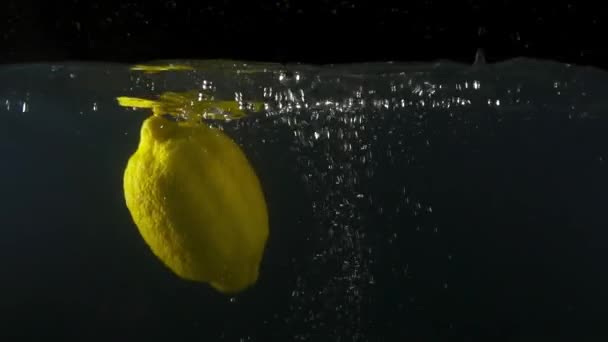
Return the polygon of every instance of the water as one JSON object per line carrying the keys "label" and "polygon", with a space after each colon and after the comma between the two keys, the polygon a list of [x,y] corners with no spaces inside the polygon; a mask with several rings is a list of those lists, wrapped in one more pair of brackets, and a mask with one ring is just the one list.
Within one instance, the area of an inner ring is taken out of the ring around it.
{"label": "water", "polygon": [[[598,70],[543,61],[518,59],[499,64],[467,66],[446,62],[422,64],[379,63],[317,67],[302,65],[247,64],[233,61],[181,61],[196,70],[144,73],[119,64],[43,64],[0,67],[0,151],[2,156],[0,188],[2,192],[0,259],[4,263],[0,294],[0,309],[11,316],[2,319],[0,336],[7,340],[32,339],[38,336],[94,341],[158,338],[221,341],[289,341],[478,340],[489,338],[521,342],[544,336],[592,337],[608,317],[607,274],[603,261],[608,257],[608,208],[608,118],[607,73]],[[153,98],[166,91],[194,91],[213,93],[217,98],[264,102],[265,110],[241,120],[210,123],[223,130],[241,145],[261,179],[269,207],[270,236],[257,286],[233,298],[219,294],[205,285],[179,280],[154,257],[140,237],[125,206],[122,191],[122,175],[126,162],[138,145],[140,124],[149,112],[117,106],[117,96]]]}

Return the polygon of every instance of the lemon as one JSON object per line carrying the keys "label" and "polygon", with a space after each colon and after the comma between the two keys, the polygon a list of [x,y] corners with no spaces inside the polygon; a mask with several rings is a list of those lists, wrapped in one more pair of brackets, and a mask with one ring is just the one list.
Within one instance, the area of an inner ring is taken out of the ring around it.
{"label": "lemon", "polygon": [[139,147],[129,160],[124,173],[124,192],[126,204],[141,235],[152,251],[167,267],[180,277],[189,280],[208,283],[221,293],[237,293],[255,284],[269,231],[267,209],[261,185],[250,163],[237,144],[221,131],[201,124],[173,121],[154,115],[146,119],[141,127]]}

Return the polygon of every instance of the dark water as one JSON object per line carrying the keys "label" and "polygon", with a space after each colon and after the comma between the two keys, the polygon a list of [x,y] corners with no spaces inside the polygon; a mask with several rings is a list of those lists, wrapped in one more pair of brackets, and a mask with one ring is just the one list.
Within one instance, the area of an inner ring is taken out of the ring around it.
{"label": "dark water", "polygon": [[[130,71],[123,65],[78,64],[5,66],[0,71],[0,186],[2,190],[0,256],[4,265],[0,284],[1,340],[40,340],[46,337],[83,341],[184,340],[235,341],[530,341],[542,338],[599,341],[608,337],[603,328],[608,319],[608,273],[604,264],[608,256],[608,91],[608,73],[597,70],[548,62],[519,59],[502,64],[473,67],[448,63],[424,64],[361,64],[330,67],[251,65],[227,61],[195,62],[196,71],[147,74]],[[200,284],[179,280],[156,259],[140,237],[124,203],[121,178],[127,160],[137,147],[139,127],[149,113],[118,107],[115,96],[154,97],[163,92],[208,88],[219,97],[232,99],[237,91],[247,100],[266,102],[267,110],[238,121],[217,124],[243,147],[261,179],[268,203],[271,232],[257,285],[232,299]]]}

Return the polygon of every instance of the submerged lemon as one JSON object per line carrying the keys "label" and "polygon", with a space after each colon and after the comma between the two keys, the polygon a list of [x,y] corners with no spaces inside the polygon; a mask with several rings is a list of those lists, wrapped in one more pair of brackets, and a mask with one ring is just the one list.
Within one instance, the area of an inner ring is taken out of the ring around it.
{"label": "submerged lemon", "polygon": [[176,274],[185,279],[208,283],[214,288],[227,294],[242,291],[256,282],[259,268],[269,231],[267,209],[260,183],[252,167],[238,145],[221,131],[199,124],[173,121],[154,115],[145,120],[142,126],[139,146],[128,162],[124,175],[124,192],[127,206],[143,238],[157,257]]}

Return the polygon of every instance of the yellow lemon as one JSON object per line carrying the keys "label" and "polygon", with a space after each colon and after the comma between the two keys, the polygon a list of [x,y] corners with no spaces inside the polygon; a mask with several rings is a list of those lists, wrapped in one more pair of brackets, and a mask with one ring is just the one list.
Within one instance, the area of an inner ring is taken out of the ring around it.
{"label": "yellow lemon", "polygon": [[239,146],[221,131],[199,124],[173,121],[154,115],[145,120],[141,129],[139,146],[128,162],[124,175],[124,192],[127,206],[143,238],[156,256],[178,276],[190,280],[209,283],[212,287],[224,293],[234,293],[244,290],[256,282],[269,231],[267,209],[260,183],[251,165]]}

